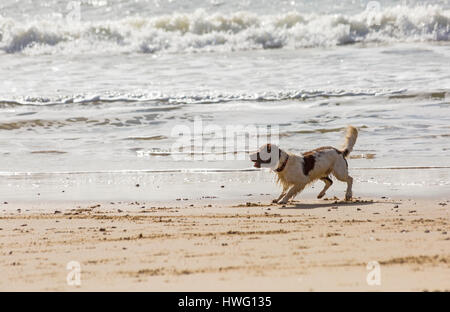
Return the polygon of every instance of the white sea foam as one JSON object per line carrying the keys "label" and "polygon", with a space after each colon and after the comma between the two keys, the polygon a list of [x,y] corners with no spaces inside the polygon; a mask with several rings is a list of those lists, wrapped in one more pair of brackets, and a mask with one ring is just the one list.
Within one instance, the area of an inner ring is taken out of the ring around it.
{"label": "white sea foam", "polygon": [[450,11],[437,5],[411,7],[405,6],[384,7],[378,11],[367,10],[354,15],[336,14],[303,14],[296,11],[275,15],[259,15],[249,12],[221,13],[209,14],[201,8],[192,13],[177,13],[146,18],[140,17],[128,17],[123,19],[97,22],[89,21],[69,22],[60,15],[51,20],[35,18],[29,21],[17,20],[0,16],[0,49],[7,53],[43,54],[118,53],[179,53],[201,51],[225,51],[282,48],[295,49],[311,47],[326,47],[360,42],[365,44],[399,42],[450,41]]}
{"label": "white sea foam", "polygon": [[226,93],[214,92],[210,93],[206,92],[179,94],[166,94],[157,92],[151,93],[116,93],[110,92],[103,94],[94,95],[90,94],[79,94],[71,96],[49,97],[35,97],[27,96],[12,98],[0,98],[0,105],[33,105],[42,106],[68,104],[94,104],[100,102],[160,102],[172,104],[205,104],[238,101],[260,101],[304,100],[322,97],[326,98],[358,96],[376,96],[401,94],[407,91],[403,89],[394,90],[392,89],[372,89],[370,90],[291,90],[275,92],[271,91],[251,93]]}

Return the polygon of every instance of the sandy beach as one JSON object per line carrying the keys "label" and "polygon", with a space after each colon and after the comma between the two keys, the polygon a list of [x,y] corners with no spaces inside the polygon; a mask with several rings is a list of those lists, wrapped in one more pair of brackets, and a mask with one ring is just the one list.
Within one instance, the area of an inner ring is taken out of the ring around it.
{"label": "sandy beach", "polygon": [[[192,201],[180,199],[171,203],[127,202],[110,202],[0,203],[0,243],[1,291],[450,291],[449,211],[450,200],[367,198],[346,202],[330,198],[326,200],[304,199],[284,206],[268,204],[267,199],[251,198],[247,201],[214,203],[207,199]],[[80,285],[67,285],[67,263],[77,261],[80,265]],[[379,263],[380,285],[368,285],[366,278],[369,272],[367,265],[371,260]]]}
{"label": "sandy beach", "polygon": [[[227,0],[163,1],[155,0],[65,1],[1,0],[0,13],[0,291],[415,291],[450,291],[450,30],[450,4],[449,0],[383,1],[326,0],[258,1]],[[274,172],[292,187],[280,202],[305,186],[294,202],[282,206],[271,203],[281,192]],[[262,146],[272,156],[264,160],[256,153]],[[335,181],[322,200],[316,196]]]}

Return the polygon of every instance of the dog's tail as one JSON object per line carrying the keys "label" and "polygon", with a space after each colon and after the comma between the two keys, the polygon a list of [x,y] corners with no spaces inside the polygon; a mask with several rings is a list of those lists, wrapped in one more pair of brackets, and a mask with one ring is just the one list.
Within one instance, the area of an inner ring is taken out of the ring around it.
{"label": "dog's tail", "polygon": [[351,150],[352,151],[357,139],[358,133],[357,129],[356,128],[352,126],[348,126],[347,128],[345,146],[344,144],[343,151],[343,156],[346,157],[350,154]]}

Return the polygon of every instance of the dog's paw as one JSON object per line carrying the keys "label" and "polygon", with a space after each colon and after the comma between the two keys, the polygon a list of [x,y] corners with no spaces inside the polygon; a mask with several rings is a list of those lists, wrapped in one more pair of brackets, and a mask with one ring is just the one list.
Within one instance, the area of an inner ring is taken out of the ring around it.
{"label": "dog's paw", "polygon": [[281,205],[286,204],[287,204],[287,200],[281,200],[277,202],[277,203]]}
{"label": "dog's paw", "polygon": [[320,193],[319,195],[318,193],[317,199],[321,199],[325,194],[326,193]]}
{"label": "dog's paw", "polygon": [[345,196],[345,201],[351,201],[352,200],[352,196]]}
{"label": "dog's paw", "polygon": [[273,199],[271,203],[276,203],[274,204],[278,203],[278,200],[277,199]]}

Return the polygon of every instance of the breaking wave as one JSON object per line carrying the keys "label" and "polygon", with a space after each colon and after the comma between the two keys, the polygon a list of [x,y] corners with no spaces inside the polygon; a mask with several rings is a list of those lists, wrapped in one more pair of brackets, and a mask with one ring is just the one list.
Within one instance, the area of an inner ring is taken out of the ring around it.
{"label": "breaking wave", "polygon": [[[407,90],[403,89],[394,90],[392,89],[376,89],[364,90],[360,89],[358,90],[297,90],[275,91],[269,91],[257,93],[228,93],[212,92],[185,94],[165,94],[157,92],[153,93],[129,93],[125,94],[112,92],[99,95],[80,94],[71,96],[49,97],[33,97],[29,96],[7,99],[0,99],[0,108],[25,105],[38,106],[47,106],[69,104],[94,105],[99,103],[118,102],[152,102],[174,104],[207,104],[238,101],[256,101],[260,102],[267,101],[298,100],[304,100],[316,98],[330,98],[354,96],[384,96],[399,97],[404,96]],[[435,93],[445,98],[447,92]]]}
{"label": "breaking wave", "polygon": [[305,14],[295,11],[278,15],[260,15],[248,12],[224,13],[209,14],[200,9],[192,13],[181,14],[177,13],[147,18],[141,17],[128,17],[120,20],[92,22],[68,22],[62,17],[51,20],[37,19],[26,22],[0,16],[0,49],[7,53],[41,54],[116,53],[179,53],[203,51],[227,51],[261,49],[325,47],[359,43],[369,44],[378,43],[432,41],[450,41],[450,11],[437,5],[411,7],[405,6],[386,7],[377,11],[367,10],[355,15],[337,14]]}

